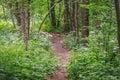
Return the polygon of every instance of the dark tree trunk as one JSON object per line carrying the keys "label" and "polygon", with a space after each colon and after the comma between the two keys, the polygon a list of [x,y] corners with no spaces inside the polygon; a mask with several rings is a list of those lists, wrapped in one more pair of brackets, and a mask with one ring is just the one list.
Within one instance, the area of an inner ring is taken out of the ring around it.
{"label": "dark tree trunk", "polygon": [[119,48],[120,50],[120,1],[118,0],[114,0],[115,4],[116,12],[117,21],[118,29],[117,28],[118,32],[117,30],[118,38],[117,36],[118,40]]}
{"label": "dark tree trunk", "polygon": [[29,33],[30,29],[30,6],[31,0],[28,0],[26,4],[27,4],[26,12],[27,22],[27,29],[28,39],[29,37],[30,31]]}
{"label": "dark tree trunk", "polygon": [[14,14],[16,18],[17,22],[17,25],[20,26],[21,26],[21,10],[20,3],[16,1],[15,3],[15,7]]}
{"label": "dark tree trunk", "polygon": [[74,14],[75,6],[74,0],[72,0],[72,20],[71,18],[72,26],[72,30],[75,31],[75,27],[74,16],[75,12]]}
{"label": "dark tree trunk", "polygon": [[26,4],[25,0],[21,0],[21,5],[22,3],[21,10],[22,14],[21,15],[21,21],[22,33],[23,39],[26,47],[25,50],[28,50],[28,38],[27,29],[28,23],[27,22],[28,18],[27,20],[27,15],[26,14],[27,10],[25,6]]}
{"label": "dark tree trunk", "polygon": [[[81,30],[82,28],[81,32],[82,38],[85,38],[89,36],[89,28],[88,30],[89,22],[89,9],[83,8],[81,8]],[[82,0],[82,4],[89,4],[89,0]],[[83,45],[87,43],[87,42],[88,41],[84,40],[82,41]]]}
{"label": "dark tree trunk", "polygon": [[55,0],[50,0],[50,9],[51,7],[53,7],[52,10],[51,11],[50,15],[51,21],[52,26],[55,27],[56,27],[56,21],[55,10],[55,6],[54,7],[53,6],[54,5],[55,5],[55,4]]}
{"label": "dark tree trunk", "polygon": [[73,0],[73,17],[72,24],[75,36],[76,37],[76,41],[78,41],[79,34],[78,31],[78,1]]}
{"label": "dark tree trunk", "polygon": [[64,7],[65,5],[64,14],[64,21],[65,27],[64,31],[67,32],[69,32],[69,5],[68,4],[69,0],[64,0]]}

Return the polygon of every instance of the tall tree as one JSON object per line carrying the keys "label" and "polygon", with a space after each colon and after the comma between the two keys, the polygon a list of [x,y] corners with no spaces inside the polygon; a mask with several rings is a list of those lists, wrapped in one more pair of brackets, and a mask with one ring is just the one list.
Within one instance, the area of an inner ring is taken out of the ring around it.
{"label": "tall tree", "polygon": [[[82,28],[81,32],[82,38],[85,38],[89,36],[89,28],[88,30],[89,22],[89,9],[85,8],[82,7],[80,13],[81,11],[81,30]],[[89,0],[81,0],[81,3],[84,5],[89,4]],[[83,43],[84,46],[87,41],[85,40],[84,40],[82,41]]]}
{"label": "tall tree", "polygon": [[119,50],[120,48],[120,1],[118,0],[114,0],[115,4],[116,11],[117,23],[118,27],[117,30],[118,38]]}
{"label": "tall tree", "polygon": [[21,26],[21,9],[20,2],[19,1],[15,1],[14,4],[13,8],[14,6],[14,14],[17,21],[17,25],[20,26]]}
{"label": "tall tree", "polygon": [[21,0],[21,12],[22,12],[21,16],[21,20],[22,34],[23,38],[26,48],[24,49],[28,50],[28,35],[27,31],[28,27],[27,29],[28,25],[27,21],[28,23],[27,19],[27,15],[26,14],[27,10],[26,6],[27,2],[25,0]]}
{"label": "tall tree", "polygon": [[26,7],[26,11],[27,23],[26,22],[27,26],[27,30],[28,38],[29,40],[29,36],[30,32],[29,33],[30,29],[30,6],[31,0],[27,0],[26,4],[27,6]]}
{"label": "tall tree", "polygon": [[[56,27],[56,16],[55,16],[55,6],[54,5],[55,5],[55,0],[50,0],[50,8],[52,8],[51,10],[50,17],[51,19],[50,19],[51,20],[51,23],[53,27]],[[54,7],[53,6],[54,6]],[[53,8],[52,7],[53,7]]]}
{"label": "tall tree", "polygon": [[[15,1],[13,6],[14,10],[13,9],[15,17],[17,21],[17,25],[20,26],[21,26],[21,13],[22,15],[21,8],[21,2],[19,1]],[[26,12],[27,19],[28,29],[29,30],[30,23],[30,13],[29,8],[31,0],[25,0],[26,5],[25,3],[26,10],[25,12]],[[13,4],[12,2],[11,4]],[[28,30],[28,34],[29,32]]]}
{"label": "tall tree", "polygon": [[64,31],[69,32],[69,5],[68,4],[69,0],[64,0],[64,21],[65,27]]}
{"label": "tall tree", "polygon": [[73,2],[73,11],[72,16],[73,14],[72,18],[73,20],[72,21],[72,25],[73,29],[76,39],[77,42],[78,40],[79,35],[78,30],[78,1],[76,0],[71,1]]}

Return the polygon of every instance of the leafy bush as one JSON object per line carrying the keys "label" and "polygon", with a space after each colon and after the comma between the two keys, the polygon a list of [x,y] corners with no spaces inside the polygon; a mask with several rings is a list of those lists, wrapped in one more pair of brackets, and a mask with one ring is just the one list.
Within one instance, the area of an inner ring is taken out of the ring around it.
{"label": "leafy bush", "polygon": [[[96,53],[93,53],[92,52],[88,53],[83,53],[75,54],[70,60],[70,62],[68,66],[69,76],[70,80],[119,80],[120,78],[120,65],[115,66],[115,64],[112,64],[108,62],[105,62],[106,56],[105,58],[104,53],[100,55],[99,54],[99,59],[98,56],[97,57]],[[116,63],[115,61],[114,63]]]}
{"label": "leafy bush", "polygon": [[[72,49],[73,57],[70,58],[69,63],[67,67],[67,68],[69,72],[69,80],[120,80],[120,58],[119,51],[117,51],[117,45],[116,41],[117,42],[113,35],[109,35],[110,40],[108,41],[109,40],[104,40],[103,34],[101,32],[96,35],[95,33],[91,32],[89,33],[92,35],[90,35],[88,39],[87,39],[89,43],[88,46],[80,46],[82,45],[75,46],[71,46],[73,47]],[[66,42],[66,43],[70,43],[68,42],[67,42],[68,40],[73,43],[71,39],[66,38]],[[72,36],[71,38],[73,38]]]}
{"label": "leafy bush", "polygon": [[0,80],[45,80],[46,76],[52,74],[57,66],[57,59],[55,58],[53,53],[51,49],[50,48],[51,45],[49,40],[48,39],[44,37],[39,35],[39,36],[40,37],[36,36],[37,38],[34,39],[35,35],[31,37],[30,41],[29,42],[29,51],[25,51],[24,49],[24,45],[21,39],[22,38],[17,38],[20,37],[19,34],[14,33],[10,32],[8,33],[5,31],[1,31],[0,34]]}
{"label": "leafy bush", "polygon": [[2,20],[0,20],[0,28],[1,32],[3,29],[3,31],[8,30],[10,30],[12,26],[10,22],[6,22]]}
{"label": "leafy bush", "polygon": [[41,30],[44,31],[48,32],[52,32],[54,28],[52,26],[48,25],[43,25],[45,26],[42,26]]}

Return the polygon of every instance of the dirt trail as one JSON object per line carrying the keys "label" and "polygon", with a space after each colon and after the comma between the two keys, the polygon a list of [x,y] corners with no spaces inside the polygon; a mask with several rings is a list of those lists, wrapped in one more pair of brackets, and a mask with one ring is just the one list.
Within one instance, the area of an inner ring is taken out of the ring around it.
{"label": "dirt trail", "polygon": [[55,72],[50,78],[50,79],[47,80],[67,80],[66,74],[67,76],[67,72],[65,68],[65,67],[68,62],[69,52],[69,50],[62,47],[62,45],[63,37],[62,37],[58,34],[52,34],[51,41],[53,45],[52,47],[54,50],[55,54],[59,59],[60,57],[61,62],[60,60],[60,66],[59,67]]}

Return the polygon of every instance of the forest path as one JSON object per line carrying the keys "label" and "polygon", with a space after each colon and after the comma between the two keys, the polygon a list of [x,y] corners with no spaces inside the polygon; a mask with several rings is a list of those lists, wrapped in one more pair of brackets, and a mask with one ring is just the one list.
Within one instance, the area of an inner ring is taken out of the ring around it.
{"label": "forest path", "polygon": [[59,34],[52,34],[52,35],[51,39],[50,39],[52,43],[52,47],[54,51],[57,58],[60,59],[60,64],[59,62],[60,66],[56,69],[55,73],[47,80],[67,80],[67,75],[68,73],[66,69],[65,68],[65,67],[68,62],[69,54],[69,50],[65,48],[62,47],[63,37]]}

